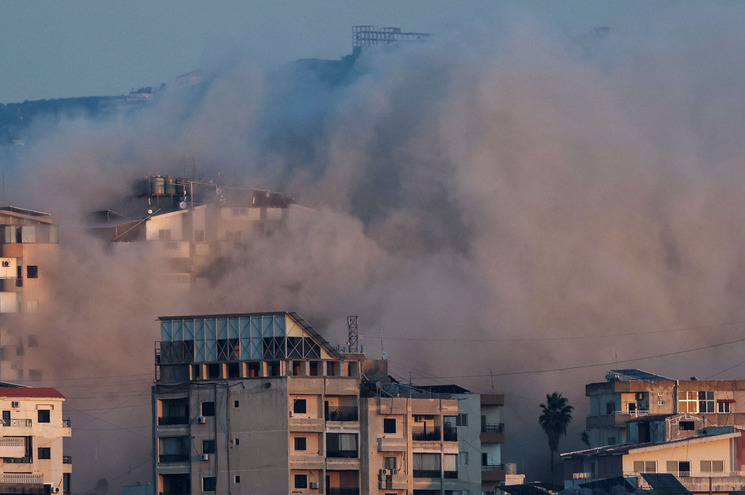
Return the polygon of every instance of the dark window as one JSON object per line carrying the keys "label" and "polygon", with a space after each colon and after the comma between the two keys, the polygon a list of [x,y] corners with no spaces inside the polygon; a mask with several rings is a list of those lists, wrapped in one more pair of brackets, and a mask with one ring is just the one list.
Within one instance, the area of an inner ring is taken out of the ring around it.
{"label": "dark window", "polygon": [[11,421],[11,414],[10,410],[3,410],[2,413],[2,419],[5,426],[9,426]]}
{"label": "dark window", "polygon": [[306,403],[306,399],[295,399],[293,403],[293,412],[297,414],[304,414],[307,412]]}
{"label": "dark window", "polygon": [[239,438],[235,438],[234,440],[234,444],[237,446],[240,445],[240,440]]}
{"label": "dark window", "polygon": [[397,457],[384,457],[384,468],[390,470],[395,470],[397,465],[396,458]]}
{"label": "dark window", "polygon": [[606,405],[606,414],[614,414],[615,408],[615,403],[613,402],[608,402]]}
{"label": "dark window", "polygon": [[38,423],[49,423],[50,421],[50,410],[39,410],[38,413]]}
{"label": "dark window", "polygon": [[294,485],[296,489],[304,489],[308,487],[307,476],[306,474],[298,474],[294,475]]}
{"label": "dark window", "polygon": [[203,440],[203,448],[202,453],[206,454],[215,453],[215,440]]}
{"label": "dark window", "polygon": [[695,429],[694,422],[692,421],[681,421],[679,424],[679,429],[682,430],[688,431],[692,431]]}
{"label": "dark window", "polygon": [[38,448],[38,459],[51,459],[51,448],[47,447],[42,447]]}
{"label": "dark window", "polygon": [[238,406],[240,405],[238,400],[235,400],[234,403],[234,407],[236,408],[240,407]]}
{"label": "dark window", "polygon": [[307,447],[307,441],[306,437],[295,437],[295,443],[294,441],[296,451],[305,451]]}
{"label": "dark window", "polygon": [[202,491],[215,491],[216,489],[216,477],[206,477],[202,478]]}
{"label": "dark window", "polygon": [[236,475],[234,479],[236,484],[239,484],[241,481],[241,479],[239,475]]}
{"label": "dark window", "polygon": [[38,278],[38,266],[34,265],[28,265],[27,268],[27,278]]}
{"label": "dark window", "polygon": [[468,415],[465,413],[460,413],[456,418],[456,426],[459,427],[467,427],[468,425]]}
{"label": "dark window", "polygon": [[204,416],[215,416],[215,406],[214,402],[210,401],[211,402],[202,402],[201,407],[201,415]]}
{"label": "dark window", "polygon": [[396,433],[396,422],[395,418],[384,418],[384,433]]}

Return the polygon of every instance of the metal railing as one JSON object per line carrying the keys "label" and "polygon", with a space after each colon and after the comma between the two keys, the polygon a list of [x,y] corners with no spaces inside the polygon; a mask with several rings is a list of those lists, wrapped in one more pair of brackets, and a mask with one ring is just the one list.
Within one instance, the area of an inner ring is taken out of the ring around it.
{"label": "metal railing", "polygon": [[412,440],[417,441],[441,441],[441,434],[440,427],[436,427],[430,426],[431,427],[421,426],[413,426],[412,429]]}
{"label": "metal railing", "polygon": [[358,421],[358,410],[356,406],[339,406],[328,410],[326,416],[326,421]]}
{"label": "metal railing", "polygon": [[504,429],[504,423],[487,423],[481,425],[481,432],[502,432]]}
{"label": "metal railing", "polygon": [[181,462],[185,462],[189,461],[189,454],[164,454],[159,456],[159,463]]}
{"label": "metal railing", "polygon": [[446,441],[456,441],[458,440],[457,429],[455,428],[446,426],[443,431],[443,440]]}
{"label": "metal railing", "polygon": [[326,457],[331,458],[358,458],[358,450],[327,450]]}
{"label": "metal railing", "polygon": [[504,470],[504,464],[489,464],[487,465],[482,465],[481,468],[482,471],[499,471]]}
{"label": "metal railing", "polygon": [[441,474],[439,470],[413,470],[413,478],[440,478]]}
{"label": "metal railing", "polygon": [[68,419],[63,419],[62,422],[62,426],[66,428],[70,428],[71,426],[71,421],[68,417]]}
{"label": "metal railing", "polygon": [[10,464],[27,464],[32,463],[32,459],[29,455],[25,457],[17,458],[7,458],[9,457],[2,458],[5,463]]}
{"label": "metal railing", "polygon": [[72,464],[72,456],[66,455],[68,456],[63,456],[62,460],[63,464]]}
{"label": "metal railing", "polygon": [[186,416],[166,416],[158,418],[158,425],[181,425],[181,424],[185,425],[189,423],[189,418]]}
{"label": "metal railing", "polygon": [[326,493],[329,495],[359,495],[360,493],[359,488],[327,488]]}

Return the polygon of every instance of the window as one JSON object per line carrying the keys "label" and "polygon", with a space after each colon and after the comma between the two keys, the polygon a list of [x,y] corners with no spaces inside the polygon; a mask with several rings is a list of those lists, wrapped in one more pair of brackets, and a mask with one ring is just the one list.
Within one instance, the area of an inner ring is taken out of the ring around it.
{"label": "window", "polygon": [[682,391],[678,393],[678,412],[683,413],[687,412],[692,413],[698,413],[698,392],[689,392]]}
{"label": "window", "polygon": [[27,278],[38,278],[38,266],[34,265],[28,265],[27,268]]}
{"label": "window", "polygon": [[718,402],[717,405],[717,412],[720,413],[730,413],[731,411],[730,406],[730,402]]}
{"label": "window", "polygon": [[298,414],[306,414],[307,410],[306,401],[306,399],[294,399],[293,404],[293,413]]}
{"label": "window", "polygon": [[234,482],[237,484],[240,484],[241,480],[241,477],[238,475],[237,474],[234,478]]}
{"label": "window", "polygon": [[305,451],[307,448],[307,441],[306,437],[295,437],[294,442],[295,450],[298,451]]}
{"label": "window", "polygon": [[203,446],[202,453],[207,454],[215,453],[215,440],[203,440]]}
{"label": "window", "polygon": [[466,450],[466,452],[460,452],[458,455],[458,465],[464,466],[469,464],[469,454]]}
{"label": "window", "polygon": [[413,474],[414,478],[440,478],[440,454],[438,453],[431,454],[427,453],[413,453]]}
{"label": "window", "polygon": [[347,433],[327,433],[326,439],[327,451],[327,457],[340,458],[358,458],[357,438],[357,434]]}
{"label": "window", "polygon": [[203,477],[202,480],[202,491],[215,491],[216,489],[216,477]]}
{"label": "window", "polygon": [[388,470],[394,470],[397,468],[397,464],[396,457],[390,456],[388,457],[384,457],[384,468]]}
{"label": "window", "polygon": [[606,414],[611,415],[612,413],[613,415],[615,410],[615,406],[614,402],[607,402],[606,405]]}
{"label": "window", "polygon": [[695,425],[693,421],[680,421],[679,425],[679,429],[683,431],[694,431],[695,429]]}
{"label": "window", "polygon": [[238,400],[235,400],[234,403],[234,408],[239,408],[239,404],[240,405]]}
{"label": "window", "polygon": [[456,419],[456,426],[461,427],[467,427],[468,425],[468,415],[464,413],[459,413]]}
{"label": "window", "polygon": [[633,468],[634,472],[639,473],[656,473],[656,461],[633,461]]}
{"label": "window", "polygon": [[236,437],[234,440],[234,444],[237,446],[241,445],[240,444],[240,439]]}
{"label": "window", "polygon": [[50,410],[38,410],[38,423],[50,423]]}
{"label": "window", "polygon": [[202,402],[201,405],[201,415],[207,417],[211,417],[215,416],[215,403],[211,401],[207,401],[209,402]]}
{"label": "window", "polygon": [[295,474],[294,477],[294,487],[297,489],[304,489],[308,488],[308,478],[307,474]]}
{"label": "window", "polygon": [[51,448],[47,447],[42,447],[38,448],[38,459],[51,459]]}
{"label": "window", "polygon": [[616,437],[608,437],[607,442],[608,445],[615,445],[616,443]]}
{"label": "window", "polygon": [[396,419],[394,418],[384,418],[384,433],[396,433]]}
{"label": "window", "polygon": [[457,454],[443,454],[443,470],[445,478],[457,478]]}
{"label": "window", "polygon": [[703,473],[707,473],[716,472],[720,473],[724,472],[724,461],[700,461],[700,471]]}
{"label": "window", "polygon": [[158,234],[159,236],[159,240],[162,241],[170,241],[171,239],[171,231],[167,229],[160,229]]}
{"label": "window", "polygon": [[699,413],[714,413],[715,409],[714,392],[710,391],[708,392],[698,392],[699,406]]}

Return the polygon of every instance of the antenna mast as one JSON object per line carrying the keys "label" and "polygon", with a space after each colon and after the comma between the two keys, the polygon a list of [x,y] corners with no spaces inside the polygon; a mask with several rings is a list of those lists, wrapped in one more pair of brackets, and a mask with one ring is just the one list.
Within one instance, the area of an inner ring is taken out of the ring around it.
{"label": "antenna mast", "polygon": [[358,336],[358,330],[359,316],[347,316],[348,332],[348,348],[350,353],[359,353]]}

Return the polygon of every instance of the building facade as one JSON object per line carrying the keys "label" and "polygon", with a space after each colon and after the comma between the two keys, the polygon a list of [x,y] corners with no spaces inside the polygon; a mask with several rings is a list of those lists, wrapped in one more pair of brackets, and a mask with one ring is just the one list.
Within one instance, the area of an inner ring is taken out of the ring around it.
{"label": "building facade", "polygon": [[363,354],[338,352],[296,313],[256,313],[248,314],[160,317],[162,340],[156,346],[156,379],[153,389],[153,421],[154,485],[158,493],[183,494],[211,492],[230,493],[358,495],[362,494],[473,495],[482,492],[482,458],[490,462],[487,471],[498,477],[501,456],[497,447],[481,448],[482,433],[487,435],[484,445],[497,445],[504,439],[494,437],[499,411],[504,399],[497,395],[480,396],[461,389],[459,394],[440,393],[430,390],[394,389],[387,374],[387,362],[366,360]]}
{"label": "building facade", "polygon": [[59,252],[57,227],[48,213],[8,206],[0,208],[0,380],[9,381],[38,380],[42,379],[42,371],[31,364],[41,362],[35,354],[40,338],[27,330],[33,327],[38,311],[52,295],[53,289],[50,282],[56,269]]}
{"label": "building facade", "polygon": [[71,457],[64,455],[64,439],[71,437],[70,419],[64,419],[62,407],[65,397],[55,389],[50,388],[0,387],[0,409],[2,413],[0,434],[0,493],[70,493],[72,466]]}
{"label": "building facade", "polygon": [[586,384],[586,395],[590,400],[590,410],[586,419],[586,429],[591,447],[626,444],[629,440],[627,434],[627,422],[633,419],[650,415],[669,415],[681,413],[689,413],[699,415],[704,418],[708,426],[745,425],[745,408],[741,412],[738,405],[745,403],[745,380],[676,380],[635,369],[611,370],[606,376],[606,382]]}

